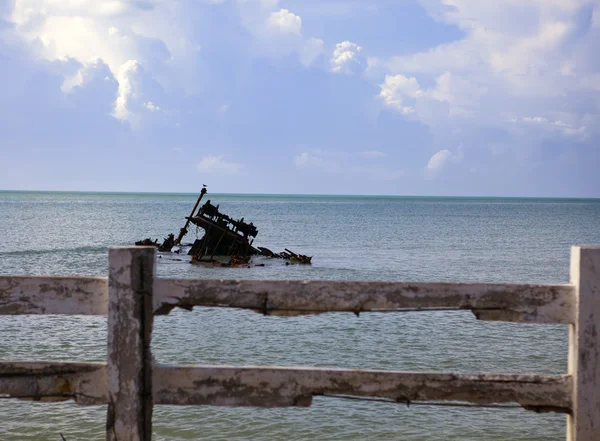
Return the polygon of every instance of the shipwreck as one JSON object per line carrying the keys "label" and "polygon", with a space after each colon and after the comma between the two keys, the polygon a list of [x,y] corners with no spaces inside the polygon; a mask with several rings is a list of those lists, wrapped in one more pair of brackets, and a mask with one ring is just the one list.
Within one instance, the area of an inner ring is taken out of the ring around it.
{"label": "shipwreck", "polygon": [[187,253],[191,258],[191,264],[205,264],[225,266],[250,266],[252,257],[258,255],[270,258],[285,260],[286,264],[290,263],[311,264],[312,256],[298,254],[286,248],[281,253],[276,253],[265,247],[254,247],[253,243],[259,231],[252,222],[246,222],[243,217],[237,220],[221,212],[219,205],[213,205],[209,199],[204,204],[200,205],[203,198],[207,193],[207,189],[204,185],[200,194],[190,214],[186,219],[185,225],[181,228],[176,239],[174,234],[169,234],[162,244],[149,238],[136,242],[136,245],[156,246],[162,252],[172,252],[174,248],[178,247],[175,252],[180,253],[182,249],[181,242],[188,232],[191,223],[204,231],[203,236],[195,240]]}

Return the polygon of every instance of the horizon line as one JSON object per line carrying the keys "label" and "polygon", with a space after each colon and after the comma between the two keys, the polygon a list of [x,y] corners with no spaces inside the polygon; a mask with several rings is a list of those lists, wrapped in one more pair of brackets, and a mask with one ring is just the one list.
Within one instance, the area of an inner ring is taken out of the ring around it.
{"label": "horizon line", "polygon": [[[554,199],[577,200],[600,200],[600,196],[596,197],[570,196],[496,196],[452,195],[411,195],[407,194],[403,195],[383,194],[343,194],[307,193],[246,193],[242,192],[236,193],[218,193],[210,193],[214,195],[239,196],[276,196],[283,197],[287,196],[306,197],[353,197],[408,198],[467,198],[471,199],[480,198],[511,199]],[[101,191],[91,190],[22,190],[0,189],[0,193],[54,193],[77,194],[112,194],[133,195],[137,194],[142,195],[196,195],[200,193],[192,192],[130,191],[109,191],[105,190]]]}

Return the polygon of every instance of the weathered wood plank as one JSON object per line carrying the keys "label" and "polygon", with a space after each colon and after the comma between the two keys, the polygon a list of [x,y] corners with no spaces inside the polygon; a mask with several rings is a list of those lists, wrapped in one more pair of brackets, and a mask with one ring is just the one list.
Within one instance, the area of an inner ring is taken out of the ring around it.
{"label": "weathered wood plank", "polygon": [[[569,412],[571,407],[572,385],[571,376],[550,376],[488,373],[464,374],[437,372],[413,372],[285,367],[174,366],[156,365],[153,371],[153,394],[155,404],[241,406],[278,407],[291,406],[311,406],[313,396],[327,394],[387,398],[401,402],[422,401],[459,401],[479,404],[502,403],[517,403],[530,410],[542,411]],[[49,400],[75,398],[79,404],[103,404],[109,401],[104,363],[80,363],[58,362],[51,363],[21,362],[0,363],[0,394],[18,397],[31,397]]]}
{"label": "weathered wood plank", "polygon": [[[406,308],[451,308],[472,310],[478,319],[536,323],[570,323],[574,321],[573,302],[575,288],[571,285],[527,285],[493,284],[378,282],[302,281],[252,281],[201,279],[156,279],[154,309],[157,314],[165,314],[175,307],[190,308],[194,306],[223,306],[252,309],[270,315],[289,315],[319,313],[339,311],[356,313],[374,311],[383,312]],[[108,307],[108,278],[92,277],[0,277],[0,314],[106,314]]]}
{"label": "weathered wood plank", "polygon": [[78,405],[99,405],[108,403],[106,368],[106,363],[54,362],[0,362],[0,396],[5,396],[19,398],[24,400],[45,401],[61,401],[73,399]]}
{"label": "weathered wood plank", "polygon": [[573,377],[573,413],[568,417],[567,432],[567,440],[572,441],[591,441],[600,439],[600,247],[580,247],[576,246],[572,248],[571,261],[571,282],[576,288],[576,319],[575,324],[570,326],[569,341],[569,372]]}
{"label": "weathered wood plank", "polygon": [[104,277],[43,277],[13,276],[0,276],[0,315],[15,314],[69,314],[106,315],[108,304],[108,279]]}
{"label": "weathered wood plank", "polygon": [[153,321],[152,302],[156,257],[156,247],[117,247],[109,249],[109,288],[107,365],[109,402],[106,429],[106,441],[151,441],[152,429],[152,359],[150,347]]}
{"label": "weathered wood plank", "polygon": [[314,395],[337,394],[364,397],[376,397],[392,399],[400,402],[446,400],[481,404],[515,402],[531,410],[569,412],[570,406],[571,380],[568,376],[555,377],[513,374],[469,374],[330,369],[309,368],[185,366],[174,367],[158,366],[155,370],[155,399],[156,403],[185,405],[194,404],[205,404],[227,406],[259,406],[263,407],[310,406]]}
{"label": "weathered wood plank", "polygon": [[391,311],[405,308],[451,308],[471,310],[478,319],[533,323],[573,323],[574,286],[569,285],[488,284],[484,283],[423,283],[389,282],[321,281],[289,281],[196,279],[155,279],[154,314],[166,314],[175,307],[190,309],[195,306],[219,306],[251,309],[269,315],[289,315],[323,313],[336,311],[345,312]]}
{"label": "weathered wood plank", "polygon": [[569,376],[552,377],[535,375],[507,374],[470,374],[330,369],[308,368],[260,367],[180,366],[178,367],[158,366],[155,370],[155,399],[156,403],[185,405],[194,404],[205,404],[227,406],[259,406],[263,407],[310,406],[313,395],[338,394],[355,396],[388,398],[400,402],[446,400],[481,404],[515,402],[526,408],[541,411],[569,412],[570,406],[571,381]]}

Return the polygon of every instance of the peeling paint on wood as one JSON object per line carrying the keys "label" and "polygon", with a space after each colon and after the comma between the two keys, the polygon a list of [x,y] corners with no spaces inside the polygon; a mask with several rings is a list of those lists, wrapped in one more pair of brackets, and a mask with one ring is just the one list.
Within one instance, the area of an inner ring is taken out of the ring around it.
{"label": "peeling paint on wood", "polygon": [[0,315],[15,314],[65,314],[106,315],[108,307],[108,279],[104,277],[34,277],[12,276],[0,276]]}
{"label": "peeling paint on wood", "polygon": [[151,441],[152,429],[152,358],[150,348],[152,328],[152,298],[154,282],[156,251],[155,247],[116,247],[109,249],[109,288],[107,368],[109,401],[106,431],[106,441]]}
{"label": "peeling paint on wood", "polygon": [[[169,279],[155,279],[155,247],[128,247],[109,249],[109,278],[47,277],[0,277],[0,314],[108,314],[108,363],[44,362],[0,362],[0,396],[43,401],[73,400],[82,405],[109,404],[107,423],[107,441],[150,441],[153,404],[248,406],[310,406],[313,396],[332,395],[385,398],[400,402],[459,401],[480,404],[516,402],[528,410],[569,413],[567,434],[570,441],[600,440],[600,247],[572,247],[571,285],[305,281],[264,281]],[[446,309],[471,310],[478,319],[536,323],[570,323],[569,376],[547,376],[512,374],[469,374],[269,367],[153,366],[150,349],[153,314],[166,314],[176,307],[191,309],[195,306],[212,306],[250,309],[268,315],[293,315],[332,312],[389,312],[410,309]]]}
{"label": "peeling paint on wood", "polygon": [[571,261],[571,282],[576,288],[576,323],[570,327],[569,338],[569,372],[573,377],[574,386],[573,393],[573,414],[568,417],[567,432],[567,440],[572,441],[595,441],[600,440],[600,247],[580,247],[576,246],[572,248]]}
{"label": "peeling paint on wood", "polygon": [[310,406],[313,396],[332,394],[386,398],[402,402],[444,400],[459,401],[480,404],[515,402],[527,408],[540,410],[546,408],[553,411],[568,412],[570,407],[571,382],[569,376],[553,377],[533,375],[505,374],[469,374],[329,369],[310,368],[186,366],[174,367],[159,366],[155,371],[155,400],[160,403],[185,405],[204,404],[227,406],[259,406],[263,407]]}
{"label": "peeling paint on wood", "polygon": [[106,363],[54,362],[0,362],[0,396],[5,396],[34,401],[61,401],[73,399],[78,405],[95,405],[106,404],[108,401],[106,371]]}
{"label": "peeling paint on wood", "polygon": [[532,323],[570,323],[574,320],[573,311],[574,288],[570,285],[489,284],[479,283],[434,283],[323,281],[265,281],[204,279],[156,279],[155,284],[154,309],[156,314],[166,314],[175,307],[189,309],[195,306],[212,306],[246,308],[268,315],[284,315],[315,314],[327,312],[383,312],[411,308],[450,308],[470,310],[480,319]]}
{"label": "peeling paint on wood", "polygon": [[[264,314],[287,316],[333,312],[386,312],[409,308],[452,308],[472,311],[478,319],[533,323],[573,323],[574,286],[570,285],[532,285],[386,282],[292,281],[253,281],[202,279],[157,279],[155,285],[154,314],[166,314],[175,307],[190,309],[195,306],[221,306],[251,309]],[[0,314],[106,314],[108,309],[108,282],[106,278],[47,277],[0,277]]]}
{"label": "peeling paint on wood", "polygon": [[270,407],[293,406],[309,406],[314,395],[333,394],[387,398],[401,402],[444,400],[461,401],[480,404],[514,402],[530,409],[547,409],[568,413],[570,405],[571,382],[568,376],[555,377],[513,374],[469,374],[330,369],[308,368],[186,366],[174,367],[160,366],[155,369],[155,401],[164,404],[204,404],[228,406],[253,406]]}
{"label": "peeling paint on wood", "polygon": [[[502,403],[517,403],[529,410],[569,413],[571,407],[572,385],[571,376],[550,376],[515,374],[482,373],[474,374],[411,372],[290,367],[175,366],[156,365],[153,371],[153,395],[155,404],[280,407],[291,406],[311,406],[313,396],[327,394],[385,398],[406,403],[413,401],[459,401],[479,404]],[[12,362],[0,364],[0,394],[52,401],[74,398],[80,404],[103,404],[109,401],[104,363],[42,363]]]}

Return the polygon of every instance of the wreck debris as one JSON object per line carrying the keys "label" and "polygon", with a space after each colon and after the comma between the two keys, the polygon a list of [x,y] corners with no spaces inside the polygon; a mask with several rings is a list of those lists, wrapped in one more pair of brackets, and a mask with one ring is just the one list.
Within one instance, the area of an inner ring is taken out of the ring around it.
{"label": "wreck debris", "polygon": [[312,257],[313,256],[308,256],[300,254],[296,254],[290,250],[286,248],[285,247],[285,251],[290,255],[289,260],[293,262],[306,264],[311,263]]}
{"label": "wreck debris", "polygon": [[135,245],[138,246],[152,246],[159,247],[158,240],[159,239],[157,239],[153,241],[152,240],[151,238],[147,238],[140,241],[135,242]]}
{"label": "wreck debris", "polygon": [[191,212],[189,217],[186,218],[187,220],[184,226],[180,230],[180,232],[177,238],[174,242],[174,245],[179,245],[184,236],[186,235],[188,231],[187,229],[189,225],[190,221],[190,219],[193,215],[200,202],[203,197],[207,192],[206,184],[205,186],[204,184],[198,199]]}
{"label": "wreck debris", "polygon": [[174,234],[170,233],[166,239],[165,237],[163,244],[159,247],[159,251],[164,252],[170,252],[175,244]]}
{"label": "wreck debris", "polygon": [[261,254],[267,257],[278,258],[282,257],[272,252],[271,250],[265,247],[257,247]]}
{"label": "wreck debris", "polygon": [[251,256],[259,254],[258,250],[251,245],[259,231],[252,222],[248,223],[244,222],[244,218],[237,220],[233,219],[219,211],[219,206],[213,205],[209,199],[198,211],[195,216],[187,217],[188,221],[202,229],[206,232],[201,239],[196,240],[189,253],[193,256],[192,263],[203,261],[210,262],[215,260],[229,264],[244,264],[249,262]]}
{"label": "wreck debris", "polygon": [[[200,203],[207,191],[206,185],[203,185],[201,192],[185,224],[180,230],[177,238],[170,233],[160,246],[157,241],[149,238],[136,242],[136,245],[156,246],[161,252],[171,252],[175,246],[180,246],[182,240],[188,232],[188,228],[191,223],[204,230],[204,234],[201,239],[196,239],[188,253],[191,257],[191,263],[216,265],[234,267],[249,267],[252,256],[259,255],[272,258],[281,258],[286,260],[286,265],[290,263],[297,263],[310,264],[312,257],[301,254],[297,254],[286,248],[284,252],[276,253],[265,247],[253,247],[253,243],[258,233],[256,226],[251,222],[245,222],[244,218],[236,220],[221,212],[218,205],[213,205],[209,199],[200,207]],[[174,252],[179,253],[182,247],[178,247]]]}
{"label": "wreck debris", "polygon": [[261,255],[268,257],[275,258],[280,258],[295,263],[302,263],[307,264],[311,263],[312,256],[308,256],[300,254],[297,254],[286,248],[285,247],[285,251],[278,253],[278,254],[265,247],[257,247]]}
{"label": "wreck debris", "polygon": [[164,252],[170,252],[174,245],[174,234],[169,234],[167,238],[165,238],[162,245],[158,244],[158,239],[152,240],[151,238],[147,238],[140,241],[135,242],[135,246],[152,246],[157,247],[159,251]]}

